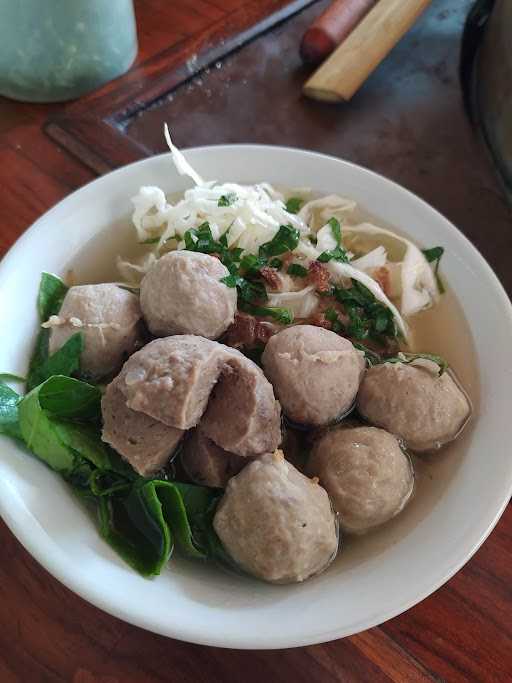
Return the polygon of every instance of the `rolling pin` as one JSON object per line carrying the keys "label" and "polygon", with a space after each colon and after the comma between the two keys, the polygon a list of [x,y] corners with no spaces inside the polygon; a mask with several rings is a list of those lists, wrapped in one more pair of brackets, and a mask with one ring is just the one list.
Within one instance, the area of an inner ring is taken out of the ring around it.
{"label": "rolling pin", "polygon": [[376,4],[342,43],[310,78],[303,87],[303,93],[310,98],[324,101],[337,102],[349,100],[400,39],[405,34],[432,0],[379,0]]}
{"label": "rolling pin", "polygon": [[310,64],[318,64],[325,60],[333,51],[348,36],[361,20],[377,2],[377,0],[336,0],[316,19],[304,35],[300,47],[300,54],[303,61]]}

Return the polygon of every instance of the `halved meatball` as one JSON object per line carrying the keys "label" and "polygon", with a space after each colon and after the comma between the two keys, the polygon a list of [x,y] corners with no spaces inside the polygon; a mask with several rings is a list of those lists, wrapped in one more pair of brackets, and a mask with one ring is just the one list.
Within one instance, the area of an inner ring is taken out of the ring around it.
{"label": "halved meatball", "polygon": [[51,354],[58,350],[71,336],[78,332],[84,335],[84,350],[81,357],[81,369],[84,374],[95,380],[117,373],[123,362],[142,342],[144,334],[138,297],[132,293],[112,283],[76,286],[70,288],[66,294],[58,316],[52,316],[46,324],[51,330],[49,349]]}
{"label": "halved meatball", "polygon": [[127,405],[134,410],[140,411],[170,426],[180,429],[186,429],[196,426],[205,410],[210,394],[220,374],[226,354],[226,347],[202,337],[190,335],[178,335],[170,337],[154,340],[130,357],[120,373],[118,386],[127,399]]}
{"label": "halved meatball", "polygon": [[272,386],[258,366],[252,361],[234,349],[224,347],[228,353],[224,356],[222,373],[208,403],[206,411],[201,421],[201,428],[208,437],[225,450],[243,456],[255,456],[274,451],[281,443],[281,419],[279,403],[275,399]]}
{"label": "halved meatball", "polygon": [[338,427],[327,432],[315,445],[308,463],[307,471],[310,476],[317,476],[330,496],[339,515],[341,528],[347,532],[362,533],[389,520],[401,511],[409,499],[413,489],[414,477],[412,466],[408,456],[403,452],[396,437],[381,429],[364,426],[354,428]]}
{"label": "halved meatball", "polygon": [[149,329],[156,336],[162,337],[179,334],[192,334],[214,339],[220,337],[233,322],[237,304],[236,288],[230,288],[219,280],[228,275],[229,271],[217,258],[203,253],[181,250],[166,253],[152,266],[142,281],[140,294],[142,311]]}
{"label": "halved meatball", "polygon": [[247,465],[252,462],[253,458],[240,456],[226,451],[221,448],[205,435],[199,425],[185,440],[181,456],[181,463],[186,473],[195,484],[218,488],[224,488],[231,477],[237,474]]}
{"label": "halved meatball", "polygon": [[329,424],[348,411],[353,405],[365,366],[364,355],[355,349],[351,342],[328,330],[310,325],[296,325],[285,329],[269,339],[262,357],[263,367],[266,375],[272,383],[285,415],[294,422],[315,427]]}
{"label": "halved meatball", "polygon": [[436,449],[455,438],[468,420],[471,411],[470,402],[448,371],[439,376],[439,365],[424,359],[407,364],[401,363],[386,363],[372,367],[367,371],[360,388],[357,400],[357,406],[360,413],[369,423],[379,426],[402,438],[410,449],[421,452]]}
{"label": "halved meatball", "polygon": [[152,475],[165,466],[176,448],[185,431],[170,427],[154,419],[143,413],[135,411],[127,406],[125,397],[118,387],[118,380],[114,380],[107,387],[101,403],[103,422],[102,440],[110,444],[122,457],[126,459],[136,472],[144,477]]}
{"label": "halved meatball", "polygon": [[327,494],[319,484],[301,474],[278,451],[272,455],[268,454],[254,461],[229,481],[224,495],[220,502],[214,517],[214,527],[226,551],[241,568],[253,575],[269,582],[282,583],[300,582],[324,570],[336,555],[338,541],[338,534],[336,518]]}

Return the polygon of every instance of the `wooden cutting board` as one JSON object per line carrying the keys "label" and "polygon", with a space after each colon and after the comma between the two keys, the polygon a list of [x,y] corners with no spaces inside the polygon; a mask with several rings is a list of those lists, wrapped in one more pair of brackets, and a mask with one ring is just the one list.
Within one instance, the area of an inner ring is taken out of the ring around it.
{"label": "wooden cutting board", "polygon": [[508,291],[512,294],[512,270],[509,266],[509,255],[512,251],[512,232],[508,228],[510,213],[492,164],[465,116],[458,79],[458,60],[463,23],[473,0],[436,0],[350,102],[337,105],[315,102],[302,97],[301,88],[309,72],[300,62],[298,48],[304,31],[327,4],[327,0],[317,2],[247,1],[233,11],[182,43],[157,51],[126,77],[50,118],[46,132],[98,173],[166,149],[162,133],[164,120],[170,125],[175,143],[182,147],[226,143],[247,142],[288,145],[336,155],[380,172],[415,192],[452,220],[477,246],[494,267]]}

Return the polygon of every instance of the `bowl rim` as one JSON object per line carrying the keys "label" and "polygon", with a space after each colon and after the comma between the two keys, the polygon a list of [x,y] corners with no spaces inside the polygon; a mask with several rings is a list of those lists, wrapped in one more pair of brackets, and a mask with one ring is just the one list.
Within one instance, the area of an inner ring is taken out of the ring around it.
{"label": "bowl rim", "polygon": [[[50,574],[83,599],[111,615],[127,622],[158,634],[194,643],[219,647],[249,649],[276,649],[305,646],[335,640],[376,626],[406,611],[436,591],[467,563],[487,538],[496,525],[512,495],[512,466],[509,481],[503,481],[502,491],[493,514],[486,521],[476,539],[457,560],[452,562],[435,581],[418,592],[413,598],[395,602],[393,606],[358,621],[354,620],[350,629],[337,628],[292,640],[285,638],[268,640],[265,634],[246,637],[241,632],[237,642],[227,642],[223,635],[207,634],[202,627],[186,628],[178,624],[168,624],[165,629],[157,627],[150,618],[137,616],[127,609],[106,599],[76,574],[68,571],[68,562],[63,552],[44,534],[35,535],[23,521],[23,515],[31,516],[27,509],[20,515],[12,514],[4,496],[0,496],[0,514],[11,531],[25,548]],[[466,253],[478,262],[478,266],[486,277],[497,299],[497,304],[503,315],[503,324],[508,326],[512,339],[512,304],[500,281],[483,256],[463,233],[437,210],[412,191],[378,173],[367,168],[335,156],[297,148],[277,145],[255,144],[220,144],[194,147],[183,149],[185,156],[224,150],[239,153],[252,150],[263,152],[270,150],[310,158],[314,164],[317,160],[329,160],[350,168],[358,173],[375,179],[383,186],[398,191],[428,211],[463,247]],[[77,195],[92,192],[108,178],[122,174],[129,168],[140,166],[141,170],[156,159],[166,157],[171,158],[170,151],[133,162],[94,179],[66,196],[38,218],[13,244],[0,262],[0,279],[35,233],[41,229],[41,224],[51,218],[63,205],[75,199]],[[0,480],[0,489],[8,494],[10,487]]]}

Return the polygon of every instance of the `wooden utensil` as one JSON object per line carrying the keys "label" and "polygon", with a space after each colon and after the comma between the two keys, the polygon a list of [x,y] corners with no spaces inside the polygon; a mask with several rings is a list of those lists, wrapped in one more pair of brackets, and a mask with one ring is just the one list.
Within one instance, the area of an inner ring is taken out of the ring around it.
{"label": "wooden utensil", "polygon": [[432,0],[379,0],[375,6],[344,41],[306,83],[303,88],[304,95],[315,99],[333,102],[349,100],[367,78],[413,24]]}
{"label": "wooden utensil", "polygon": [[348,36],[361,20],[372,8],[378,0],[335,0],[313,23],[305,33],[301,42],[300,51],[301,58],[305,63],[314,64],[320,63],[329,56],[338,45]]}

